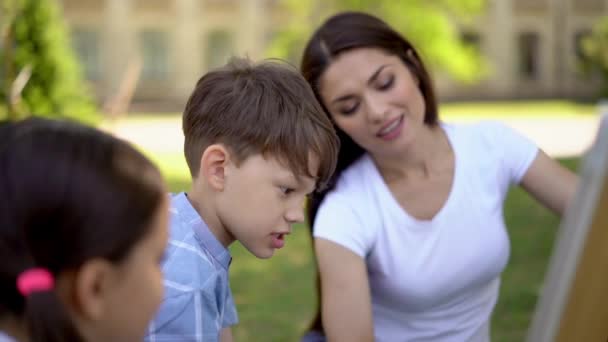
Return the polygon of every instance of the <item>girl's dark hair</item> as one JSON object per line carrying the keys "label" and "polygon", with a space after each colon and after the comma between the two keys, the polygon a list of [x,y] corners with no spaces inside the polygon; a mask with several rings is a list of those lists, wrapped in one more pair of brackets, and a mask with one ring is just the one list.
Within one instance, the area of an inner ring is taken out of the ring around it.
{"label": "girl's dark hair", "polygon": [[[321,97],[319,86],[320,79],[335,57],[344,52],[359,48],[378,48],[388,53],[399,57],[410,71],[419,81],[419,88],[423,96],[425,104],[425,110],[424,122],[428,125],[436,125],[438,121],[438,109],[431,79],[418,53],[411,43],[382,20],[369,14],[357,12],[342,12],[327,19],[313,34],[306,46],[303,55],[301,65],[301,72],[311,86],[316,97],[331,120],[331,117]],[[327,193],[333,189],[342,172],[366,152],[358,145],[342,130],[334,122],[334,127],[340,139],[340,146],[336,170],[329,182],[326,189],[315,193],[311,196],[307,206],[309,223],[312,230],[317,211]],[[311,329],[323,332],[321,319],[320,305]]]}
{"label": "girl's dark hair", "polygon": [[12,317],[24,322],[30,341],[79,341],[83,340],[55,291],[35,292],[24,298],[16,286],[17,277],[24,271],[35,267],[46,268],[56,278],[65,271],[76,270],[90,259],[102,258],[118,264],[126,258],[136,243],[150,233],[154,216],[160,205],[165,192],[162,179],[156,167],[140,153],[126,143],[96,129],[65,121],[32,118],[15,123],[3,123],[0,129],[0,318]]}

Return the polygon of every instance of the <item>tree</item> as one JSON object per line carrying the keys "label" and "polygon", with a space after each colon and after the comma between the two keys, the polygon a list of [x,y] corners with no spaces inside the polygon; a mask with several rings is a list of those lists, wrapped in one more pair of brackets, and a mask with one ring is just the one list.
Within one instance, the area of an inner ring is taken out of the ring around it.
{"label": "tree", "polygon": [[481,14],[485,7],[485,0],[409,0],[405,1],[385,0],[316,0],[312,1],[290,0],[283,0],[279,3],[285,7],[291,16],[287,26],[277,33],[271,42],[268,54],[296,62],[306,41],[316,27],[330,15],[342,10],[357,10],[375,14],[387,22],[411,41],[419,51],[432,70],[445,72],[456,79],[466,82],[472,82],[484,75],[486,68],[484,61],[476,49],[462,40],[457,25],[467,26],[476,15]]}
{"label": "tree", "polygon": [[[3,44],[0,53],[2,58],[3,74],[0,90],[2,104],[6,106],[9,118],[14,119],[31,114],[46,116],[71,118],[90,123],[97,121],[94,104],[83,82],[82,72],[69,43],[68,36],[58,5],[54,0],[2,0],[4,13],[2,31]],[[20,90],[20,101],[16,104],[14,90]]]}
{"label": "tree", "polygon": [[599,72],[603,84],[599,96],[608,97],[608,16],[599,20],[594,26],[590,35],[584,38],[581,43],[581,47],[584,58],[583,63],[583,70],[588,73]]}

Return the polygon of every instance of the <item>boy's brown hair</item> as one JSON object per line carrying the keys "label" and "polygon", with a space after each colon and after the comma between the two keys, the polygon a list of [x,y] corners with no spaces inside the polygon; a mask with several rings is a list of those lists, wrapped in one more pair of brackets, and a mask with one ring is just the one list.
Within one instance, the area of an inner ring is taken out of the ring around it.
{"label": "boy's brown hair", "polygon": [[[266,60],[254,65],[250,60],[241,58],[232,58],[226,66],[207,73],[198,81],[194,90],[187,102],[183,115],[184,149],[185,157],[193,178],[198,177],[201,155],[207,147],[215,143],[221,143],[232,153],[237,165],[251,155],[259,153],[266,157],[273,157],[290,169],[296,177],[306,176],[316,178],[318,187],[323,187],[333,173],[336,165],[339,142],[332,124],[316,99],[309,85],[296,69],[278,60]],[[319,159],[319,170],[317,175],[310,175],[309,160],[311,153]]]}

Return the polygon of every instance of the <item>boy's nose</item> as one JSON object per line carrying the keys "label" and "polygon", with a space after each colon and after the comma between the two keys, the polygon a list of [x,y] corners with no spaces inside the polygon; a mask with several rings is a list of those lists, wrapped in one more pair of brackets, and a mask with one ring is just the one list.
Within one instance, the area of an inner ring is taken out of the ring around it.
{"label": "boy's nose", "polygon": [[304,211],[304,207],[299,205],[297,207],[291,208],[286,212],[285,219],[290,223],[299,223],[304,222],[305,216]]}

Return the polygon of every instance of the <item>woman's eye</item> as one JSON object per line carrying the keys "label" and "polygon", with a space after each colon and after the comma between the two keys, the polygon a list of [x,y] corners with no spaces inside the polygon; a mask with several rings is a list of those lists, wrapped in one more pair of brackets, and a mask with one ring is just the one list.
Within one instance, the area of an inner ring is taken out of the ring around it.
{"label": "woman's eye", "polygon": [[395,77],[391,76],[383,83],[378,87],[381,90],[386,90],[391,88],[394,82],[394,78]]}
{"label": "woman's eye", "polygon": [[344,108],[340,110],[341,114],[345,115],[349,115],[355,113],[358,108],[358,104],[355,104],[349,107]]}

